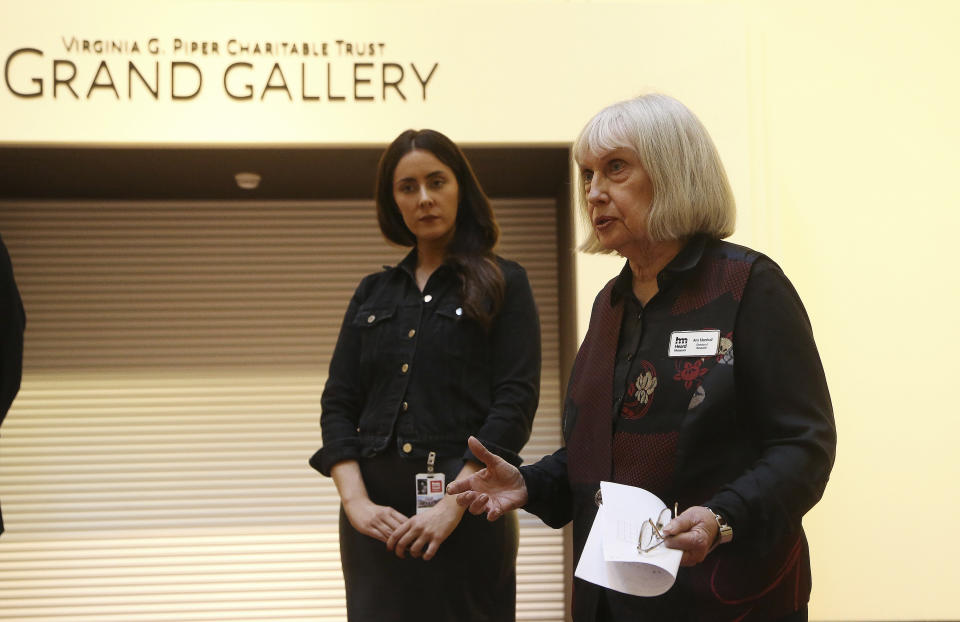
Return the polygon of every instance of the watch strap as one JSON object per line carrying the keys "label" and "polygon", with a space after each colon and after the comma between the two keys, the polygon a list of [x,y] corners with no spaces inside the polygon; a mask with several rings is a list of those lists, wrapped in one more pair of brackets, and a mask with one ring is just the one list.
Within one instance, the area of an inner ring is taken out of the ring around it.
{"label": "watch strap", "polygon": [[713,544],[714,547],[720,544],[724,544],[730,542],[733,538],[733,530],[723,515],[707,507],[713,514],[718,526],[718,531],[717,536]]}

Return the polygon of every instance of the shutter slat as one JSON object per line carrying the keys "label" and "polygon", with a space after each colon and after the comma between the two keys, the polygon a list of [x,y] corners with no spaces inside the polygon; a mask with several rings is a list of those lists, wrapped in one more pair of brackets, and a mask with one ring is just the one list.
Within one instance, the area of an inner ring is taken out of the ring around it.
{"label": "shutter slat", "polygon": [[[332,481],[313,472],[306,459],[320,445],[319,400],[337,333],[350,297],[361,276],[398,261],[406,252],[383,242],[370,201],[251,203],[0,203],[0,229],[11,254],[28,317],[23,385],[0,436],[0,491],[7,531],[0,540],[0,620],[35,622],[344,620],[344,598],[337,539],[339,499]],[[494,201],[503,236],[499,253],[525,266],[541,313],[544,351],[540,408],[523,459],[529,463],[559,447],[560,376],[556,206],[552,200]],[[563,536],[521,511],[517,606],[519,620],[561,621],[564,616]]]}

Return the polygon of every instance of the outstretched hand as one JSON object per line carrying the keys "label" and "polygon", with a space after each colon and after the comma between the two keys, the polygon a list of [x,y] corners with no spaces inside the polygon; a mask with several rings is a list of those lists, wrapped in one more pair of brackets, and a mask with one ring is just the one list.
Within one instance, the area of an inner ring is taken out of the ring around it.
{"label": "outstretched hand", "polygon": [[447,487],[447,494],[457,495],[456,501],[460,506],[465,507],[475,516],[485,512],[489,521],[493,521],[510,511],[521,507],[528,501],[528,493],[524,481],[517,468],[486,449],[473,435],[468,438],[468,445],[473,454],[486,466],[468,478],[452,482]]}

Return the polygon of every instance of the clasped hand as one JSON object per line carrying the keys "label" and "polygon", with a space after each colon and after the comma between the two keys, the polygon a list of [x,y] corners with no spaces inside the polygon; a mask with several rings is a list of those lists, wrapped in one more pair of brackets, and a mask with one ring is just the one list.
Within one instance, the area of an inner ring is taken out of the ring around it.
{"label": "clasped hand", "polygon": [[386,541],[387,549],[393,551],[398,557],[403,558],[408,550],[412,557],[430,560],[435,556],[440,546],[459,524],[464,512],[452,498],[446,497],[427,511],[408,518],[396,528]]}
{"label": "clasped hand", "polygon": [[348,520],[357,531],[385,543],[387,548],[402,558],[408,551],[412,557],[428,560],[432,559],[443,542],[458,525],[464,510],[458,506],[452,498],[445,498],[427,512],[408,517],[390,506],[377,505],[366,497],[356,502],[344,505]]}

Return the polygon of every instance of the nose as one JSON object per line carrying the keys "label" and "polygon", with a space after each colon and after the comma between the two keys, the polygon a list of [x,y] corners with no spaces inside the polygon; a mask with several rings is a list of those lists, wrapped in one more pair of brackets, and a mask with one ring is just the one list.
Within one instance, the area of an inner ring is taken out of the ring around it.
{"label": "nose", "polygon": [[600,204],[606,201],[608,197],[605,190],[605,186],[602,181],[601,176],[595,175],[590,182],[586,197],[587,203],[590,205]]}
{"label": "nose", "polygon": [[428,191],[427,187],[424,185],[420,187],[419,198],[418,196],[420,206],[429,206],[433,204],[433,200],[431,196]]}

